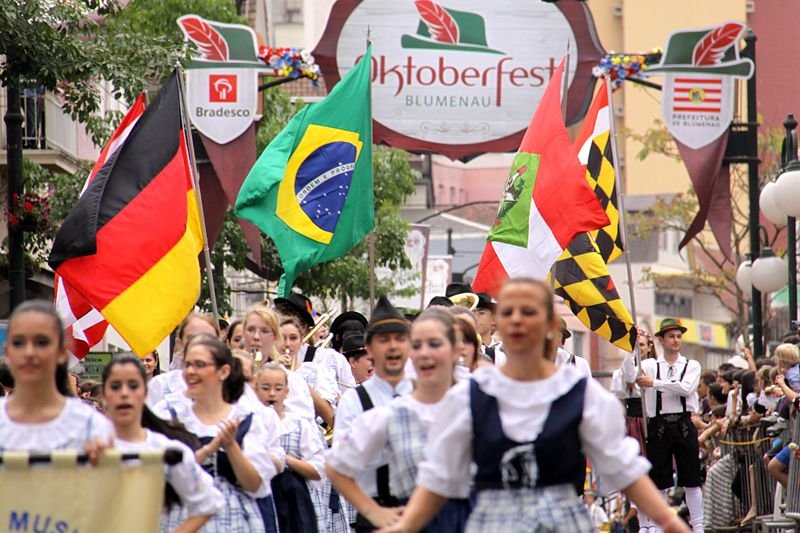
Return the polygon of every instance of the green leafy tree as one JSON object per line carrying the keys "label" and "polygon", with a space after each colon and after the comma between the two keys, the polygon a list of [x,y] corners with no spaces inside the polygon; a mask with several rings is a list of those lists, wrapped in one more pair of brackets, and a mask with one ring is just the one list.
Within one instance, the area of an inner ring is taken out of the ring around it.
{"label": "green leafy tree", "polygon": [[[729,328],[734,335],[748,339],[748,308],[750,295],[742,292],[736,283],[736,269],[750,251],[748,218],[749,214],[747,166],[743,165],[731,165],[731,189],[733,218],[732,231],[732,261],[727,259],[717,248],[715,241],[704,231],[695,237],[687,248],[688,272],[680,277],[655,275],[651,268],[645,268],[643,281],[650,282],[660,289],[688,289],[715,297],[733,318]],[[686,233],[698,209],[698,203],[695,191],[691,187],[686,193],[680,194],[669,200],[660,197],[648,210],[631,215],[628,222],[630,237],[647,241],[655,231],[673,230],[682,235]],[[643,135],[627,132],[628,136],[642,145],[636,156],[640,161],[652,154],[661,154],[677,161],[681,161],[675,142],[661,121],[657,119],[655,128],[648,129]],[[762,163],[759,169],[761,186],[775,177],[779,170],[782,133],[777,130],[767,130],[759,133],[759,153]],[[768,233],[770,246],[774,248],[782,231],[771,227]],[[765,316],[765,332],[769,323],[769,316]]]}

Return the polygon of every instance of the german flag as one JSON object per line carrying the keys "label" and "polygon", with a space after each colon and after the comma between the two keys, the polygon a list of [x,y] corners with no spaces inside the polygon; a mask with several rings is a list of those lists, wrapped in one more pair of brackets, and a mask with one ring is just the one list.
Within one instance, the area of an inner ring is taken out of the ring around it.
{"label": "german flag", "polygon": [[190,170],[185,125],[182,118],[182,102],[177,71],[170,77],[138,119],[125,118],[132,127],[122,141],[113,138],[103,152],[103,165],[88,182],[85,190],[57,233],[49,260],[50,266],[115,328],[137,354],[143,355],[153,350],[180,322],[195,304],[199,294],[200,276],[198,257],[203,245],[200,216]]}

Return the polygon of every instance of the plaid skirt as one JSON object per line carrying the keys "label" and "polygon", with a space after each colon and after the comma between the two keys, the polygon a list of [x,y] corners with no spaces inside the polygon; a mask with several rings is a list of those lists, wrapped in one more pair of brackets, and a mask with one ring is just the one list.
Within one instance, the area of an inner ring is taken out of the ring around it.
{"label": "plaid skirt", "polygon": [[[265,533],[264,521],[256,500],[244,494],[222,477],[215,477],[215,485],[222,494],[226,504],[224,508],[210,519],[198,532],[204,533]],[[189,517],[184,506],[173,506],[162,519],[160,531],[166,533],[174,531]]]}
{"label": "plaid skirt", "polygon": [[627,435],[637,440],[640,446],[640,454],[646,457],[646,441],[644,435],[644,419],[641,417],[632,417],[626,416],[626,431]]}
{"label": "plaid skirt", "polygon": [[595,533],[586,506],[579,500],[573,488],[569,484],[535,489],[482,490],[478,493],[477,502],[468,519],[466,533]]}
{"label": "plaid skirt", "polygon": [[318,531],[328,533],[349,533],[350,529],[349,525],[350,521],[344,499],[339,494],[335,492],[329,479],[325,478],[321,484],[321,488],[314,487],[310,485],[309,490],[317,517]]}

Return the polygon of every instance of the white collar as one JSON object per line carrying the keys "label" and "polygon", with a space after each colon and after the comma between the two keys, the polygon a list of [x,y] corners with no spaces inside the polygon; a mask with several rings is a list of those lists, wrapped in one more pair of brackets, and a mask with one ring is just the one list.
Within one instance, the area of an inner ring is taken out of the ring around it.
{"label": "white collar", "polygon": [[[687,360],[684,356],[679,353],[678,357],[675,362],[675,364],[680,363],[686,364]],[[663,355],[659,355],[657,359],[658,364],[659,363],[665,363],[669,365],[669,364],[666,360]]]}

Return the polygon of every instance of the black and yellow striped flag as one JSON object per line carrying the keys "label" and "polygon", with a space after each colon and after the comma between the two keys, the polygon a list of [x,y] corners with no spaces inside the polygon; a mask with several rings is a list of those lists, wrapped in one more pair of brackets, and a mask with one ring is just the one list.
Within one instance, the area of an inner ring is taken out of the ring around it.
{"label": "black and yellow striped flag", "polygon": [[555,293],[563,298],[573,313],[587,328],[626,351],[632,351],[635,344],[636,330],[631,316],[619,295],[607,267],[595,242],[587,232],[575,238],[554,265],[555,280],[554,285]]}
{"label": "black and yellow striped flag", "polygon": [[553,272],[555,293],[562,297],[575,315],[587,328],[624,350],[632,351],[635,344],[636,330],[631,316],[620,297],[606,265],[621,255],[623,251],[611,141],[607,89],[604,82],[597,93],[575,143],[581,163],[586,166],[586,179],[600,201],[610,221],[604,228],[577,236],[555,263]]}
{"label": "black and yellow striped flag", "polygon": [[623,244],[620,232],[620,217],[618,208],[613,160],[610,138],[610,132],[606,130],[591,139],[586,164],[586,178],[602,205],[610,221],[609,225],[594,231],[592,235],[603,259],[607,264],[619,257],[623,251]]}

